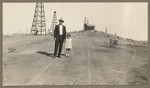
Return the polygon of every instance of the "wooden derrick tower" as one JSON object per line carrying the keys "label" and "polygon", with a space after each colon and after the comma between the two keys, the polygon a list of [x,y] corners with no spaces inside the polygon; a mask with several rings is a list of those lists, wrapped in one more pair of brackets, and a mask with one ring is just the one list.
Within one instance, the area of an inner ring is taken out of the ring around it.
{"label": "wooden derrick tower", "polygon": [[36,4],[35,11],[33,19],[32,28],[31,26],[30,36],[32,34],[37,35],[38,34],[42,35],[43,33],[46,34],[46,29],[45,16],[44,7],[44,3],[40,2],[37,2]]}
{"label": "wooden derrick tower", "polygon": [[54,31],[56,24],[57,26],[57,18],[56,11],[54,11],[53,17],[50,29],[48,30],[49,34],[52,34],[52,36]]}

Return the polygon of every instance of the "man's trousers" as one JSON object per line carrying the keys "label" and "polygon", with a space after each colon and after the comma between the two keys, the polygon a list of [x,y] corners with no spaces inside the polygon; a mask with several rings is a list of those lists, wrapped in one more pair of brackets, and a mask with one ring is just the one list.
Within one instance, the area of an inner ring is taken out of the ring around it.
{"label": "man's trousers", "polygon": [[[61,53],[63,45],[63,37],[62,36],[58,36],[60,37],[56,39],[55,42],[55,43],[54,56],[56,56],[57,52],[58,51],[58,57],[62,56],[61,55]],[[58,50],[59,49],[59,52]]]}

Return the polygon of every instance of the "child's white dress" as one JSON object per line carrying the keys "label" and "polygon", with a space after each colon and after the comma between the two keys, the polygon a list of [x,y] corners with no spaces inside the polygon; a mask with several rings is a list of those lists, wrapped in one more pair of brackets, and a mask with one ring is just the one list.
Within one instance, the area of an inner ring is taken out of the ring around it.
{"label": "child's white dress", "polygon": [[68,39],[66,39],[65,48],[66,49],[72,49],[72,39],[70,38]]}

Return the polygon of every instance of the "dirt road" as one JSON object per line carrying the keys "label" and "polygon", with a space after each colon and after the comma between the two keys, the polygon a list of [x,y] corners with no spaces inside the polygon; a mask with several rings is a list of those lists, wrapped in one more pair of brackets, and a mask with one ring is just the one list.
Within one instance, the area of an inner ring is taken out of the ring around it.
{"label": "dirt road", "polygon": [[[10,38],[4,38],[3,47],[3,85],[41,85],[129,85],[144,84],[147,82],[146,71],[148,55],[147,54],[147,46],[131,45],[127,44],[120,44],[116,47],[112,48],[105,42],[108,42],[108,38],[101,37],[98,33],[90,32],[85,32],[79,35],[73,35],[73,48],[71,52],[71,58],[65,58],[65,52],[63,48],[62,54],[62,58],[52,58],[54,46],[54,42],[52,37],[48,35],[44,36],[25,36]],[[12,50],[11,52],[8,52],[8,48]]]}

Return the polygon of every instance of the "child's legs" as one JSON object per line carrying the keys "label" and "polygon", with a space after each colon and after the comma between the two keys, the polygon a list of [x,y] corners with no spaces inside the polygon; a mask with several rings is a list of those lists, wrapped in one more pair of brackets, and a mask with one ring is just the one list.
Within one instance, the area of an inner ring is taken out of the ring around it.
{"label": "child's legs", "polygon": [[68,49],[66,49],[66,56],[68,53]]}
{"label": "child's legs", "polygon": [[69,53],[69,49],[67,47],[66,52],[67,57]]}
{"label": "child's legs", "polygon": [[68,55],[70,55],[70,49],[68,49]]}

